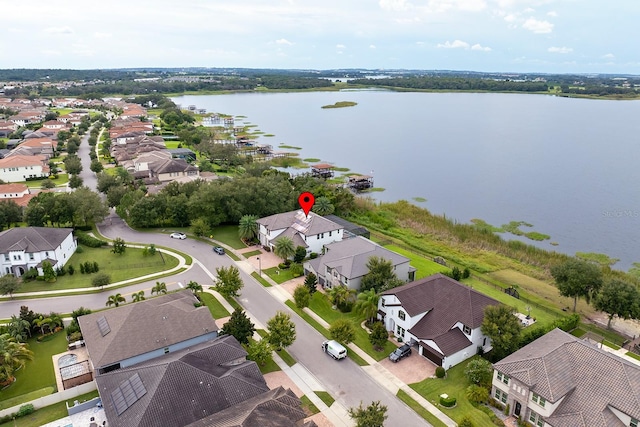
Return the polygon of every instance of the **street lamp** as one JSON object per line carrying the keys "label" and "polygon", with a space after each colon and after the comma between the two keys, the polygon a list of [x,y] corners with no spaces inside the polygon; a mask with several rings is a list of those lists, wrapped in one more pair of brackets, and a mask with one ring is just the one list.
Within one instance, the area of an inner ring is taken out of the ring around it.
{"label": "street lamp", "polygon": [[259,275],[261,278],[262,273],[261,275],[261,259],[258,255],[257,259],[259,262]]}

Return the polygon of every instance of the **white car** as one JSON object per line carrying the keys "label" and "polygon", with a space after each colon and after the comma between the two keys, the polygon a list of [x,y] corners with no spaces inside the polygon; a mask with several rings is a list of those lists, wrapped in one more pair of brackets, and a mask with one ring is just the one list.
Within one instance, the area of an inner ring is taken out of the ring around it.
{"label": "white car", "polygon": [[179,239],[183,240],[186,239],[186,234],[179,232],[175,232],[170,234],[170,237],[175,239]]}

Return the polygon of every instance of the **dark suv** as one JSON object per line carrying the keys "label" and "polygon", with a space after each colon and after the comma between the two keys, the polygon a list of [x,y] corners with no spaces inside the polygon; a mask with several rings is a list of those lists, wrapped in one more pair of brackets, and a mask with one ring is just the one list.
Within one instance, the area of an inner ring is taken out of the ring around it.
{"label": "dark suv", "polygon": [[402,359],[402,358],[406,357],[410,355],[412,351],[410,345],[408,344],[404,344],[404,345],[400,347],[395,350],[389,355],[389,359],[393,362],[395,363]]}

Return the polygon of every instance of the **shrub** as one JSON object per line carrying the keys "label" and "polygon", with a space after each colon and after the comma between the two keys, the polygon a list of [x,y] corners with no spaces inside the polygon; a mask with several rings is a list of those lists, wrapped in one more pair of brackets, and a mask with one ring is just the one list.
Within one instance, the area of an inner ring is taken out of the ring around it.
{"label": "shrub", "polygon": [[465,268],[462,273],[462,278],[465,279],[470,277],[471,273],[469,269],[470,268],[465,267]]}
{"label": "shrub", "polygon": [[98,263],[94,261],[93,264],[92,272],[93,270],[93,272],[97,272],[99,271],[99,267]]}
{"label": "shrub", "polygon": [[68,337],[69,342],[74,342],[82,339],[83,337],[82,333],[80,331],[76,331],[76,332],[71,333]]}
{"label": "shrub", "polygon": [[455,406],[456,404],[456,398],[454,397],[440,397],[440,403],[442,406],[450,408]]}
{"label": "shrub", "polygon": [[84,250],[83,250],[82,246],[80,246],[78,245],[75,252],[78,253],[83,253]]}
{"label": "shrub", "polygon": [[504,410],[504,414],[508,416],[509,416],[510,409],[510,405],[508,404],[507,404]]}
{"label": "shrub", "polygon": [[75,272],[75,267],[74,269],[73,265],[69,265],[67,270],[69,275],[73,275]]}
{"label": "shrub", "polygon": [[299,277],[303,275],[304,273],[304,269],[302,265],[303,264],[295,263],[293,264],[292,264],[290,268],[291,272],[294,277]]}
{"label": "shrub", "polygon": [[289,268],[289,264],[283,263],[281,263],[278,265],[279,269],[284,270],[288,269]]}
{"label": "shrub", "polygon": [[458,425],[460,427],[474,427],[474,425],[470,418],[468,416],[464,416]]}
{"label": "shrub", "polygon": [[85,274],[85,265],[86,264],[82,263],[80,265],[80,272],[81,274]]}
{"label": "shrub", "polygon": [[294,262],[297,263],[301,263],[305,258],[307,254],[306,253],[306,248],[302,247],[303,246],[299,246],[295,249]]}
{"label": "shrub", "polygon": [[314,252],[311,252],[309,256],[310,259],[314,259],[318,257],[318,254]]}
{"label": "shrub", "polygon": [[33,404],[26,404],[21,406],[19,410],[16,414],[16,417],[23,417],[32,414],[35,410]]}
{"label": "shrub", "polygon": [[444,368],[440,366],[438,366],[435,371],[436,377],[439,378],[444,378],[446,374],[446,372]]}
{"label": "shrub", "polygon": [[489,396],[489,391],[487,388],[480,386],[476,384],[471,384],[473,385],[468,386],[466,390],[466,396],[468,400],[472,403],[481,403],[486,402]]}
{"label": "shrub", "polygon": [[107,244],[107,242],[102,240],[97,239],[80,230],[76,229],[74,233],[77,239],[78,243],[86,246],[95,248],[103,246]]}

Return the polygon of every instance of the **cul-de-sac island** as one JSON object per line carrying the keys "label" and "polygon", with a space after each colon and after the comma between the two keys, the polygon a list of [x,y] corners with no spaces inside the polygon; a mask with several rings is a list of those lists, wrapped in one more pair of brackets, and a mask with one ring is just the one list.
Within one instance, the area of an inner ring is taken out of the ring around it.
{"label": "cul-de-sac island", "polygon": [[[639,77],[469,74],[354,71],[262,73],[258,70],[163,70],[120,71],[0,70],[0,319],[0,425],[48,426],[189,427],[240,426],[527,426],[572,427],[639,426],[640,414],[640,266],[621,272],[605,254],[581,253],[575,256],[501,238],[484,220],[464,224],[408,201],[378,202],[371,195],[386,184],[370,173],[349,171],[350,159],[300,158],[297,148],[263,132],[245,117],[174,102],[170,97],[185,93],[308,91],[341,91],[337,103],[317,106],[339,115],[362,106],[348,99],[350,90],[427,91],[519,92],[561,97],[638,98]],[[300,207],[299,195],[311,192],[314,205]]]}

